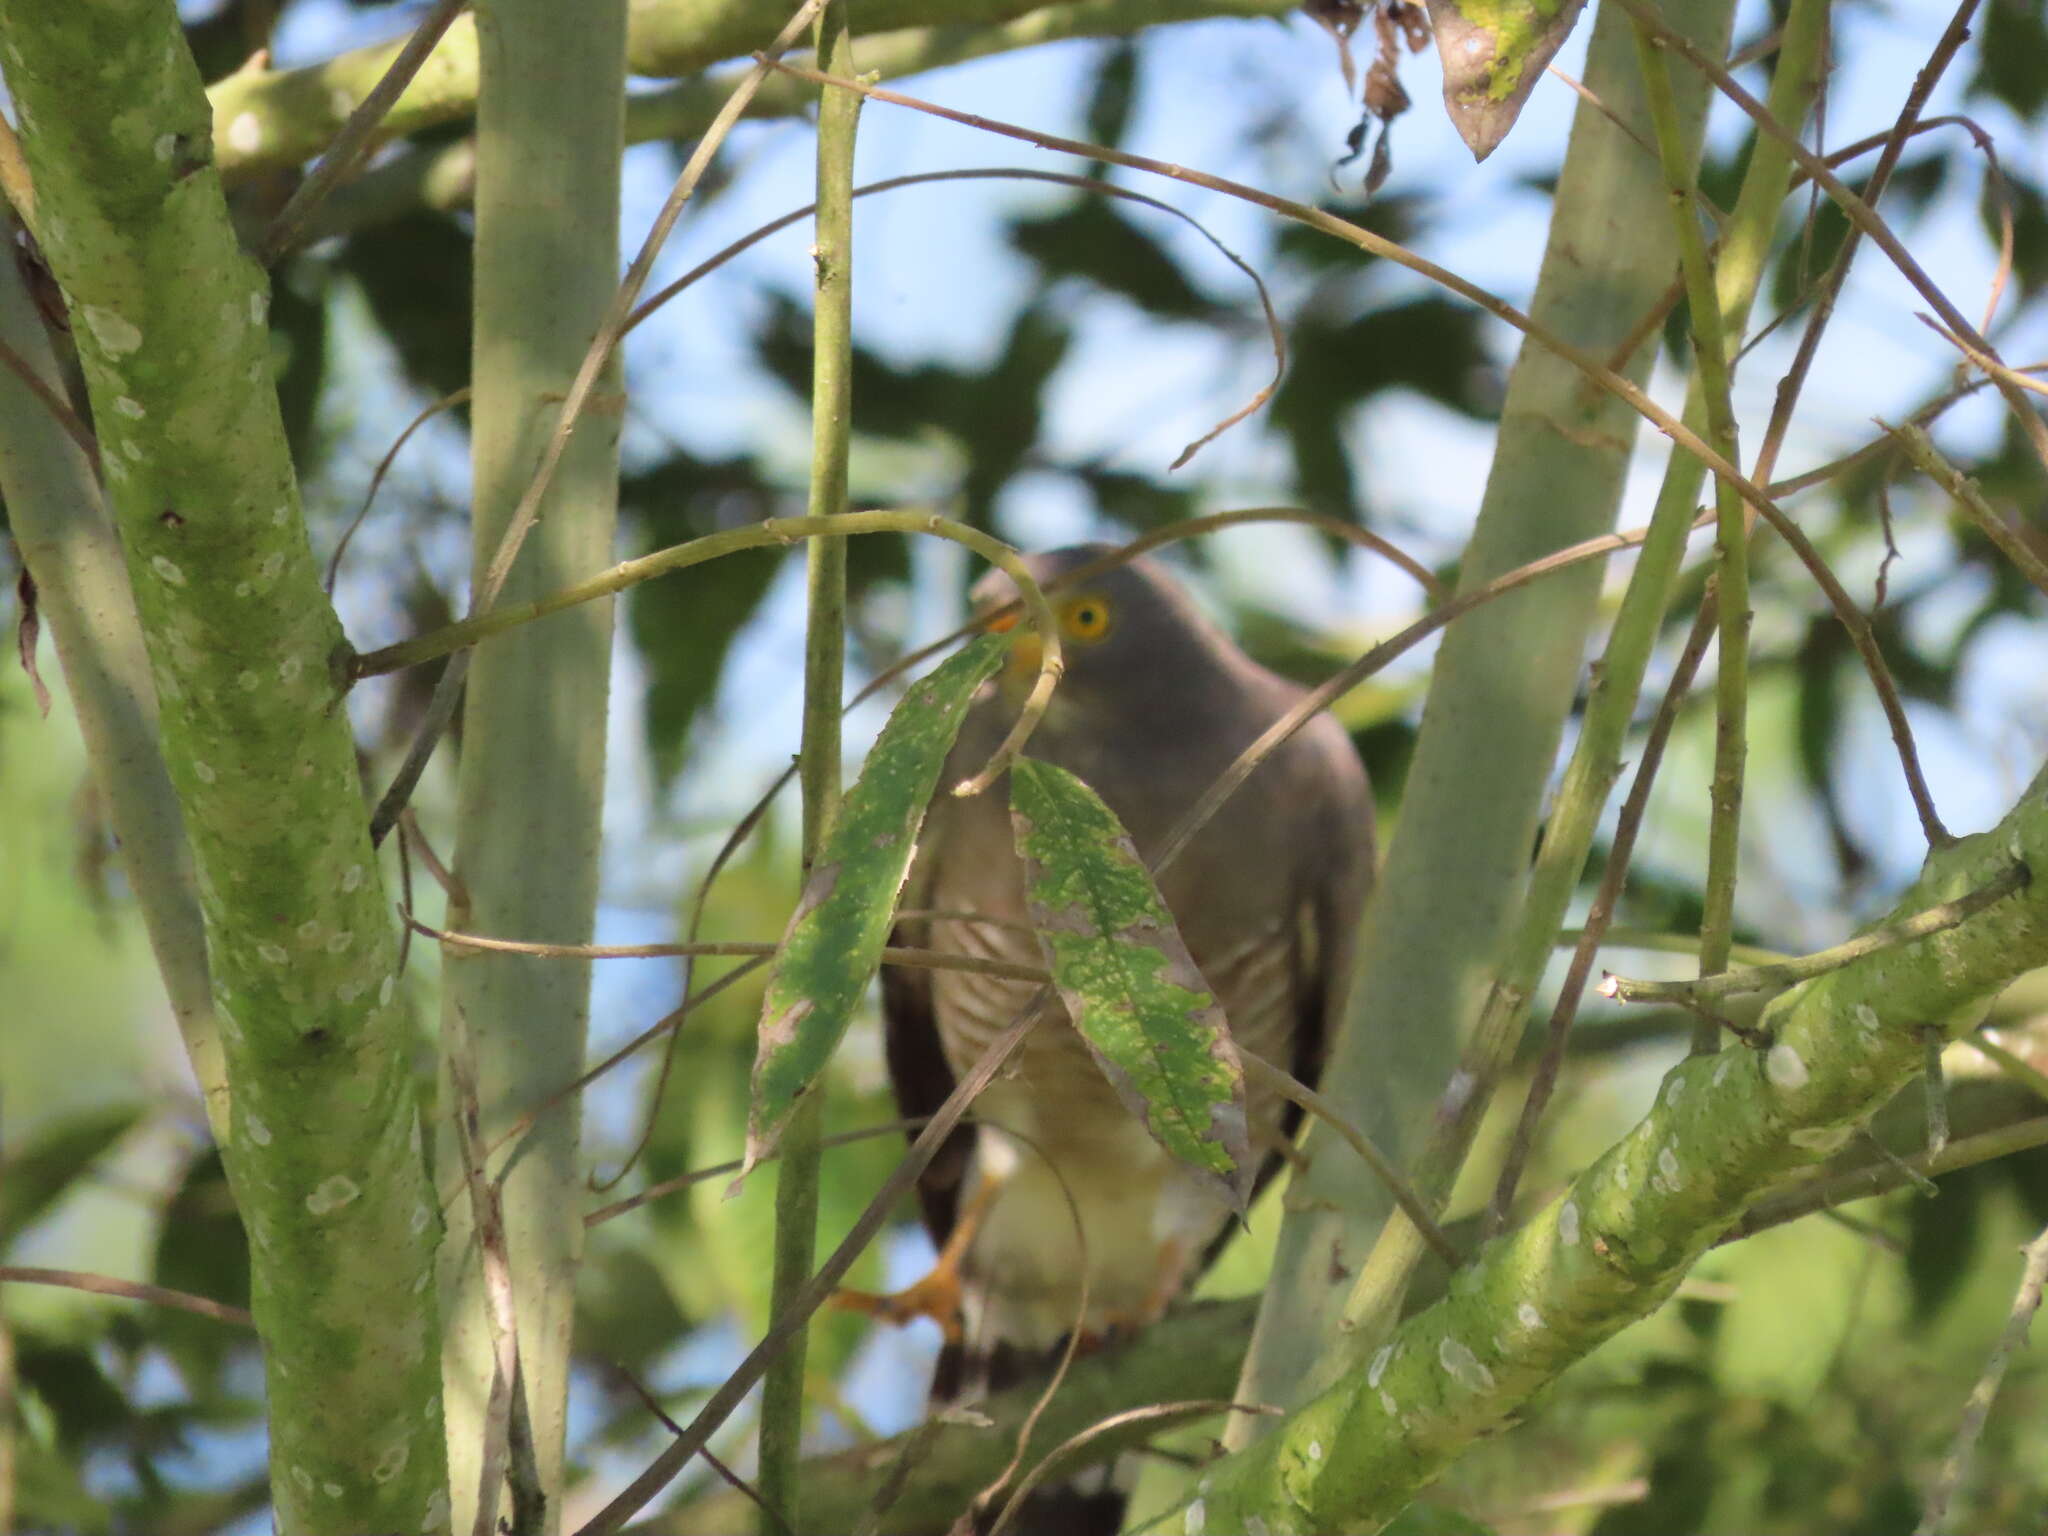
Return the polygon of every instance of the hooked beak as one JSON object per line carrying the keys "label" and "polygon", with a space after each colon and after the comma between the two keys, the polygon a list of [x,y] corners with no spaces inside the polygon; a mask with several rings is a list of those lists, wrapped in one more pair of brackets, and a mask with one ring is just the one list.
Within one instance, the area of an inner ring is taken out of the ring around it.
{"label": "hooked beak", "polygon": [[1028,690],[1036,679],[1043,661],[1043,643],[1036,630],[1025,622],[1020,605],[988,621],[986,628],[991,632],[1012,635],[1012,647],[1006,667],[1004,680],[1006,689],[1022,692]]}

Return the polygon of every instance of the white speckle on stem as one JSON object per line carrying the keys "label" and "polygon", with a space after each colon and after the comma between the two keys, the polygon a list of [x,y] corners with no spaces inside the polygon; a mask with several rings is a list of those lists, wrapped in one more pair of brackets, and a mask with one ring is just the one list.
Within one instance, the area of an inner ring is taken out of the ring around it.
{"label": "white speckle on stem", "polygon": [[1378,1395],[1381,1405],[1390,1418],[1399,1419],[1399,1404],[1390,1391],[1381,1388]]}
{"label": "white speckle on stem", "polygon": [[202,760],[195,760],[193,766],[194,775],[203,783],[211,785],[217,781],[217,774],[210,764]]}
{"label": "white speckle on stem", "polygon": [[360,1187],[346,1175],[335,1174],[322,1181],[304,1201],[308,1211],[315,1216],[323,1216],[352,1202],[361,1194]]}
{"label": "white speckle on stem", "polygon": [[281,965],[287,963],[289,957],[287,952],[282,946],[267,942],[258,946],[258,953],[261,958],[273,965]]}
{"label": "white speckle on stem", "polygon": [[1323,1448],[1319,1440],[1311,1440],[1306,1447],[1306,1455],[1311,1462],[1320,1462],[1323,1456]]}
{"label": "white speckle on stem", "polygon": [[1673,1077],[1667,1087],[1665,1095],[1665,1102],[1667,1106],[1676,1104],[1683,1098],[1686,1086],[1685,1078],[1681,1077]]}
{"label": "white speckle on stem", "polygon": [[174,586],[185,586],[187,579],[181,568],[164,556],[158,555],[151,558],[151,568],[161,579]]}
{"label": "white speckle on stem", "polygon": [[1438,1354],[1440,1364],[1455,1381],[1475,1392],[1487,1392],[1493,1390],[1494,1380],[1490,1371],[1467,1345],[1452,1337],[1446,1337],[1440,1343]]}
{"label": "white speckle on stem", "polygon": [[1657,1166],[1668,1190],[1675,1192],[1683,1186],[1683,1180],[1680,1163],[1674,1149],[1667,1145],[1658,1153]]}
{"label": "white speckle on stem", "polygon": [[80,307],[88,330],[101,349],[111,356],[123,356],[138,350],[144,338],[138,327],[117,312],[98,306],[87,304]]}
{"label": "white speckle on stem", "polygon": [[266,1147],[272,1143],[272,1134],[266,1125],[255,1114],[244,1112],[244,1129],[250,1140],[259,1147]]}
{"label": "white speckle on stem", "polygon": [[351,893],[361,888],[366,878],[364,867],[358,864],[350,867],[344,874],[341,881],[342,891]]}
{"label": "white speckle on stem", "polygon": [[281,573],[285,564],[285,556],[281,553],[273,553],[263,560],[258,569],[258,576],[265,581],[275,580]]}
{"label": "white speckle on stem", "polygon": [[295,654],[281,660],[278,669],[278,673],[281,680],[288,683],[296,679],[303,669],[303,659]]}
{"label": "white speckle on stem", "polygon": [[245,692],[253,692],[260,684],[260,679],[254,670],[245,669],[238,674],[237,681],[238,686]]}
{"label": "white speckle on stem", "polygon": [[1770,1049],[1766,1059],[1766,1074],[1772,1083],[1784,1090],[1795,1091],[1805,1086],[1809,1079],[1808,1068],[1802,1057],[1789,1045],[1781,1042]]}
{"label": "white speckle on stem", "polygon": [[154,157],[160,162],[168,163],[176,152],[177,136],[166,132],[155,139],[152,146]]}
{"label": "white speckle on stem", "polygon": [[1370,1386],[1377,1388],[1387,1366],[1390,1362],[1394,1352],[1394,1346],[1390,1344],[1381,1348],[1372,1359],[1368,1372],[1368,1381]]}
{"label": "white speckle on stem", "polygon": [[417,1236],[425,1232],[431,1219],[431,1214],[424,1202],[417,1204],[409,1223],[411,1235]]}
{"label": "white speckle on stem", "polygon": [[301,942],[310,945],[318,943],[324,931],[317,919],[310,919],[298,926],[297,935]]}
{"label": "white speckle on stem", "polygon": [[322,1485],[323,1491],[330,1499],[338,1499],[342,1497],[344,1489],[340,1483],[328,1482]]}
{"label": "white speckle on stem", "polygon": [[379,988],[379,1004],[388,1006],[394,993],[394,978],[388,974],[382,981]]}
{"label": "white speckle on stem", "polygon": [[225,137],[230,148],[241,154],[252,154],[261,147],[263,135],[262,124],[253,111],[244,111],[236,116],[228,126]]}
{"label": "white speckle on stem", "polygon": [[1717,1089],[1721,1086],[1727,1075],[1735,1058],[1735,1052],[1722,1052],[1720,1060],[1716,1066],[1711,1079],[1711,1086]]}
{"label": "white speckle on stem", "polygon": [[117,397],[114,403],[114,408],[117,413],[132,420],[141,420],[146,418],[147,412],[143,405],[131,397],[123,395]]}
{"label": "white speckle on stem", "polygon": [[1532,1303],[1524,1302],[1517,1307],[1517,1320],[1525,1327],[1532,1330],[1540,1329],[1543,1325],[1543,1319],[1539,1310]]}
{"label": "white speckle on stem", "polygon": [[1185,1514],[1184,1527],[1187,1536],[1201,1536],[1206,1527],[1206,1512],[1202,1499],[1197,1499],[1188,1506]]}
{"label": "white speckle on stem", "polygon": [[374,1481],[380,1485],[389,1483],[403,1471],[409,1460],[409,1448],[403,1441],[392,1445],[379,1457],[371,1472]]}
{"label": "white speckle on stem", "polygon": [[1558,1229],[1560,1237],[1567,1245],[1577,1245],[1580,1234],[1580,1214],[1575,1202],[1567,1200],[1560,1210],[1558,1220]]}
{"label": "white speckle on stem", "polygon": [[290,1471],[293,1480],[303,1492],[310,1493],[314,1486],[314,1479],[311,1473],[305,1468],[301,1466],[293,1466]]}
{"label": "white speckle on stem", "polygon": [[1795,1130],[1789,1133],[1789,1140],[1796,1146],[1825,1155],[1831,1154],[1841,1148],[1854,1133],[1854,1127],[1812,1127]]}
{"label": "white speckle on stem", "polygon": [[354,937],[353,932],[341,931],[333,934],[327,939],[325,946],[329,954],[338,955],[344,953],[352,946]]}

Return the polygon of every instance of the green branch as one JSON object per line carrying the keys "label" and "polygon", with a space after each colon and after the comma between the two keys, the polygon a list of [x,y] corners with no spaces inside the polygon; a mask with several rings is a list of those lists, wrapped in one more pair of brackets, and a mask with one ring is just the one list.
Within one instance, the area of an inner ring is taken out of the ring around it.
{"label": "green branch", "polygon": [[[1375,1532],[1479,1436],[1504,1428],[1537,1391],[1604,1340],[1663,1303],[1695,1260],[1773,1186],[1822,1162],[1921,1070],[1924,1028],[1960,1038],[2013,978],[2048,961],[2048,881],[2039,881],[1955,928],[1863,958],[1779,997],[1762,1016],[1768,1049],[1735,1048],[1684,1062],[1666,1076],[1648,1116],[1521,1229],[1488,1245],[1443,1300],[1400,1326],[1380,1350],[1252,1448],[1206,1473],[1199,1495],[1207,1528]],[[1997,828],[1937,851],[1896,910],[1913,913],[1989,885],[2014,863],[2048,869],[2048,768]]]}
{"label": "green branch", "polygon": [[[823,89],[819,94],[814,242],[813,445],[808,511],[813,518],[834,519],[846,512],[852,409],[852,215],[854,152],[861,97]],[[848,544],[844,538],[818,537],[808,542],[804,710],[799,774],[802,794],[802,859],[807,873],[815,866],[840,807]],[[774,1254],[769,1309],[771,1317],[784,1314],[810,1278],[815,1261],[824,1083],[821,1078],[801,1100],[782,1138],[783,1160],[776,1181]],[[762,1528],[766,1536],[785,1528],[797,1509],[808,1331],[800,1329],[764,1376],[759,1447]],[[834,72],[855,72],[848,0],[828,0],[818,12],[816,57]]]}
{"label": "green branch", "polygon": [[212,159],[207,104],[172,1],[79,5],[66,0],[0,0],[0,50],[35,184],[43,249],[66,296],[160,709],[162,749],[190,843],[233,1104],[225,1163],[250,1240],[254,1313],[263,1339],[275,1524],[286,1533],[441,1530],[447,1525],[433,1284],[436,1196],[425,1177],[414,1096],[412,1028],[395,994],[396,933],[365,825],[350,725],[335,703],[330,662],[344,650],[339,622],[321,592],[280,417],[260,275],[239,249]]}
{"label": "green branch", "polygon": [[[1065,37],[1122,34],[1163,22],[1222,16],[1278,18],[1295,8],[1296,0],[1076,0],[1043,8],[1031,0],[863,0],[860,17],[863,34],[875,33],[873,59],[864,41],[863,64],[891,75]],[[230,180],[304,163],[322,151],[397,56],[402,41],[348,52],[317,65],[286,71],[247,70],[222,79],[211,88],[220,163]],[[796,7],[793,0],[662,0],[631,8],[629,67],[640,76],[687,77],[766,46]],[[465,17],[455,23],[383,123],[386,141],[472,115],[476,103],[477,53],[474,23]],[[697,133],[723,96],[723,83],[694,82],[636,109],[629,138],[679,137]],[[757,109],[767,115],[791,115],[809,106],[809,93],[791,92]]]}

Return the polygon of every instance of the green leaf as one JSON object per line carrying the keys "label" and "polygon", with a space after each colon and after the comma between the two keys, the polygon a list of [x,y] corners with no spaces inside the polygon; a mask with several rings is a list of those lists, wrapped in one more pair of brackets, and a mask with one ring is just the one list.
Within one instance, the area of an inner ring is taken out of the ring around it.
{"label": "green leaf", "polygon": [[732,1189],[775,1144],[799,1098],[810,1088],[835,1049],[876,971],[923,819],[944,763],[975,690],[997,670],[1009,650],[1009,640],[998,634],[976,639],[908,691],[890,715],[856,782],[846,794],[790,920],[764,999],[759,1026],[744,1166]]}
{"label": "green leaf", "polygon": [[128,1103],[101,1107],[75,1114],[50,1126],[0,1168],[0,1252],[78,1182],[86,1170],[133,1128],[144,1111],[140,1105]]}
{"label": "green leaf", "polygon": [[1244,1211],[1255,1170],[1249,1147],[1243,1072],[1220,1005],[1209,990],[1127,832],[1095,792],[1062,768],[1024,758],[1010,770],[1010,791],[1017,850],[1026,867],[1027,900],[1066,1009],[1116,1092],[1164,1149],[1185,1165],[1214,1178],[1238,1211]]}

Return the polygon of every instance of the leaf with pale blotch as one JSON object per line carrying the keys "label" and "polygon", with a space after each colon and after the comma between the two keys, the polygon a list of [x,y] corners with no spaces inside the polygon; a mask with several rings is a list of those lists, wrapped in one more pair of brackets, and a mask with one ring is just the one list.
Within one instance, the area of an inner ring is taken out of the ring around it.
{"label": "leaf with pale blotch", "polygon": [[1026,867],[1027,901],[1065,1007],[1111,1085],[1160,1145],[1184,1165],[1211,1177],[1241,1213],[1247,1203],[1255,1170],[1249,1147],[1243,1069],[1218,1000],[1202,978],[1162,898],[1119,820],[1090,788],[1062,768],[1026,759],[1012,766],[1010,788],[1016,845]]}
{"label": "leaf with pale blotch", "polygon": [[920,828],[942,768],[976,689],[999,668],[1010,647],[1006,636],[981,636],[910,689],[894,710],[834,818],[784,936],[766,990],[759,1027],[743,1171],[733,1187],[773,1148],[800,1096],[809,1089],[835,1050],[879,963]]}
{"label": "leaf with pale blotch", "polygon": [[1428,0],[1427,8],[1443,67],[1445,103],[1449,117],[1476,159],[1483,161],[1510,131],[1531,91],[1570,33],[1586,0]]}

